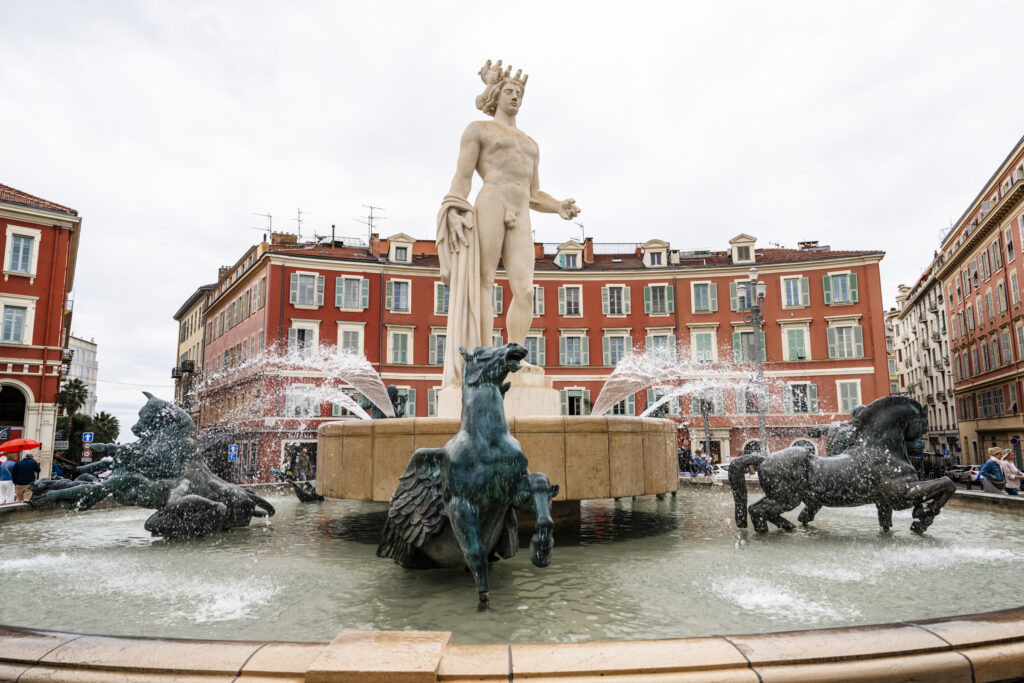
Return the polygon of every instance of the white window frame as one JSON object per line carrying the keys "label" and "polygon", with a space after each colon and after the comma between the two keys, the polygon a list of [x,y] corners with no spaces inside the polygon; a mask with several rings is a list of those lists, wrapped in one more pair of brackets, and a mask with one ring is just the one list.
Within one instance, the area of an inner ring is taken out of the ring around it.
{"label": "white window frame", "polygon": [[[368,298],[368,279],[360,276],[338,275],[335,280],[335,306],[342,311],[362,311],[369,307],[362,304],[364,298],[363,293],[365,288],[367,291],[367,300]],[[345,293],[345,287],[349,281],[355,281],[357,284],[357,297],[358,301],[356,307],[349,307],[344,305]],[[337,284],[339,280],[342,282],[341,304],[337,300]]]}
{"label": "white window frame", "polygon": [[[312,354],[315,355],[319,349],[319,328],[321,321],[316,319],[304,319],[290,318],[290,329],[312,331]],[[288,353],[292,352],[291,338],[289,334]]]}
{"label": "white window frame", "polygon": [[[312,304],[300,303],[297,300],[294,304],[290,302],[290,292],[289,295],[289,303],[293,308],[301,310],[318,310],[323,304],[317,303],[319,283],[319,278],[324,278],[324,289],[326,289],[326,277],[317,271],[295,271],[289,276],[298,276],[301,280],[301,277],[308,276],[314,278],[314,284],[313,291],[314,295]],[[322,297],[324,292],[320,292]],[[225,327],[225,330],[230,328]]]}
{"label": "white window frame", "polygon": [[[783,352],[783,360],[790,362],[800,362],[812,360],[813,356],[811,348],[811,337],[809,333],[809,322],[789,323],[788,321],[780,324],[781,330],[781,340]],[[789,333],[793,330],[801,331],[803,334],[803,343],[805,354],[805,358],[793,358],[790,356],[789,339]]]}
{"label": "white window frame", "polygon": [[614,367],[618,361],[611,361],[611,345],[609,340],[614,339],[623,339],[623,348],[621,360],[629,355],[632,349],[632,337],[629,329],[605,329],[602,339],[602,365],[609,367]]}
{"label": "white window frame", "polygon": [[592,403],[590,399],[590,391],[584,387],[580,386],[567,386],[559,390],[560,400],[560,415],[569,415],[568,406],[569,392],[580,392],[580,403],[581,411],[579,415],[583,416],[591,414],[592,407]]}
{"label": "white window frame", "polygon": [[544,297],[545,293],[543,285],[533,284],[533,316],[536,317],[545,315],[545,302]]}
{"label": "white window frame", "polygon": [[[390,313],[403,314],[411,314],[412,296],[413,291],[411,279],[391,278],[385,282],[385,289],[391,289],[391,305],[387,307],[387,292],[385,292],[385,307]],[[394,283],[403,283],[408,287],[407,305],[407,309],[395,309]]]}
{"label": "white window frame", "polygon": [[[690,352],[691,360],[696,363],[704,362],[717,363],[719,359],[717,336],[717,332],[718,324],[704,326],[690,326]],[[698,357],[698,351],[697,336],[701,334],[711,334],[711,357],[710,361],[701,361]]]}
{"label": "white window frame", "polygon": [[[852,408],[862,404],[861,379],[841,379],[843,380],[835,380],[837,404],[837,413],[844,414],[849,413]],[[857,386],[856,396],[856,400],[849,410],[843,410],[842,401],[842,394],[841,385],[843,384],[853,384]]]}
{"label": "white window frame", "polygon": [[[428,365],[444,365],[444,358],[447,348],[447,329],[443,327],[432,327],[428,339]],[[437,343],[438,337],[445,338],[444,347],[439,354],[438,352]]]}
{"label": "white window frame", "polygon": [[[38,229],[8,224],[6,234],[5,250],[3,267],[4,281],[8,281],[10,275],[29,278],[29,283],[33,284],[38,272],[38,256],[41,249],[41,242],[42,230]],[[11,270],[13,255],[13,238],[16,235],[33,238],[32,252],[30,260],[30,269],[28,273],[22,272],[15,272]]]}
{"label": "white window frame", "polygon": [[526,341],[534,337],[537,341],[537,352],[534,365],[540,367],[546,366],[546,339],[543,330],[530,330],[526,336]]}
{"label": "white window frame", "polygon": [[[559,287],[559,316],[567,318],[583,318],[583,306],[582,285],[563,285]],[[567,313],[568,309],[568,297],[567,290],[574,289],[578,291],[579,295],[579,312],[572,314]]]}
{"label": "white window frame", "polygon": [[[710,280],[703,280],[701,281],[695,281],[690,283],[690,288],[691,314],[706,314],[718,312],[718,303],[717,284]],[[696,296],[696,286],[707,286],[708,290],[708,304],[709,308],[706,310],[698,310],[696,306],[697,299]]]}
{"label": "white window frame", "polygon": [[[817,383],[809,381],[796,381],[792,382],[787,382],[783,390],[784,402],[784,409],[788,415],[814,415],[820,413],[820,401],[817,394]],[[807,406],[807,411],[796,411],[793,390],[793,386],[803,386],[808,387],[806,396]],[[789,398],[789,406],[785,406],[787,393]],[[812,399],[812,393],[809,387],[814,387]]]}
{"label": "white window frame", "polygon": [[[863,328],[860,315],[834,318],[825,317],[828,322],[828,327],[826,331],[826,340],[831,330],[838,328],[850,328],[851,332],[854,336],[852,343],[853,347],[852,351],[852,355],[846,356],[837,355],[833,356],[831,353],[831,348],[828,349],[828,358],[833,359],[845,360],[852,359],[860,359],[866,357],[866,345],[863,338]],[[859,328],[861,332],[861,352],[858,356],[856,346],[856,334],[851,331],[855,328]]]}
{"label": "white window frame", "polygon": [[[413,326],[397,325],[387,325],[387,332],[388,347],[387,352],[387,363],[397,365],[414,365],[414,333],[415,329]],[[407,360],[404,362],[397,362],[394,355],[395,347],[394,338],[396,334],[400,334],[407,335]]]}
{"label": "white window frame", "polygon": [[[809,278],[805,276],[785,276],[780,279],[780,298],[781,306],[784,310],[788,310],[806,308],[810,306]],[[798,291],[798,303],[791,305],[787,303],[787,285],[791,282],[796,282]]]}
{"label": "white window frame", "polygon": [[[434,315],[443,316],[447,316],[450,309],[450,287],[439,280],[438,280],[433,283],[434,293]],[[442,311],[441,305],[443,301],[443,292],[448,291],[448,302]]]}
{"label": "white window frame", "polygon": [[[314,399],[313,393],[315,390],[315,385],[311,384],[305,384],[296,383],[286,385],[285,392],[284,417],[296,419],[319,417],[318,405]],[[308,414],[300,414],[296,415],[294,408],[299,407],[297,404],[299,398],[293,394],[298,393],[304,393],[308,391],[308,394],[301,397],[304,404],[308,409]],[[292,410],[288,410],[291,406]]]}
{"label": "white window frame", "polygon": [[3,316],[3,312],[6,306],[24,308],[26,309],[23,334],[21,343],[7,342],[0,341],[0,345],[11,346],[25,346],[32,345],[35,311],[38,299],[38,297],[12,294],[0,294],[0,325],[2,325]]}
{"label": "white window frame", "polygon": [[[602,313],[605,317],[614,318],[624,318],[631,314],[631,295],[629,285],[622,283],[614,283],[602,286]],[[614,289],[619,290],[621,298],[621,312],[617,313],[611,312],[611,291]]]}
{"label": "white window frame", "polygon": [[[829,295],[831,302],[824,302],[830,306],[839,306],[852,305],[860,302],[859,292],[860,288],[859,277],[851,270],[846,270],[842,271],[828,271],[822,276],[830,278]],[[848,298],[843,301],[837,301],[835,296],[834,277],[846,276],[846,285]],[[855,277],[857,280],[857,292],[856,297],[854,299],[852,282]],[[823,286],[823,302],[824,300],[824,284]]]}
{"label": "white window frame", "polygon": [[365,322],[339,321],[337,324],[337,341],[336,348],[339,353],[343,351],[343,334],[346,332],[356,332],[358,335],[358,356],[365,356]]}
{"label": "white window frame", "polygon": [[[650,294],[650,301],[649,308],[645,300],[645,314],[651,317],[667,317],[673,315],[675,311],[674,291],[672,283],[655,282],[657,283],[650,283],[646,286]],[[654,312],[654,291],[661,288],[664,292],[665,302],[665,310],[661,312]]]}
{"label": "white window frame", "polygon": [[[559,366],[564,367],[586,367],[590,365],[589,352],[589,338],[587,330],[571,329],[573,330],[560,330],[559,339]],[[579,339],[580,345],[580,363],[569,363],[567,339]]]}
{"label": "white window frame", "polygon": [[675,360],[678,353],[678,341],[676,337],[674,327],[648,327],[645,331],[645,346],[644,344],[645,353],[651,353],[654,348],[652,344],[654,338],[663,336],[667,337],[667,349],[669,358]]}

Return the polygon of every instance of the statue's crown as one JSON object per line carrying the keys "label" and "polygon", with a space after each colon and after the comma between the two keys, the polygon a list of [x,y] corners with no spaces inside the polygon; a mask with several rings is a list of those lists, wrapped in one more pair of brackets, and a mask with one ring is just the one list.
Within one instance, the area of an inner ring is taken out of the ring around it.
{"label": "statue's crown", "polygon": [[517,70],[514,76],[510,75],[513,67],[509,66],[502,72],[502,60],[498,60],[494,65],[489,59],[483,66],[479,72],[480,77],[487,87],[498,83],[507,78],[511,78],[512,81],[524,88],[528,79],[528,75],[523,75],[522,70]]}

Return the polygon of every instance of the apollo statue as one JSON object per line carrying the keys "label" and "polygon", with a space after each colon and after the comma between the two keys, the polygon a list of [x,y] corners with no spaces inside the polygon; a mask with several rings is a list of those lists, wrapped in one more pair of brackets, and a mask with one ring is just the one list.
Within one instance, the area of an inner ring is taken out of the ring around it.
{"label": "apollo statue", "polygon": [[[478,72],[486,87],[476,99],[476,107],[493,119],[469,123],[462,136],[456,172],[437,218],[437,245],[443,282],[451,287],[444,359],[443,387],[461,383],[464,362],[458,350],[461,345],[470,352],[478,346],[490,346],[493,330],[491,294],[500,257],[503,261],[513,296],[507,312],[508,342],[523,344],[533,316],[533,295],[534,249],[529,210],[557,214],[567,221],[581,213],[573,199],[558,200],[539,189],[539,147],[535,141],[515,126],[528,76],[503,68],[500,59],[494,66],[489,59]],[[468,202],[474,170],[484,181],[473,205]]]}

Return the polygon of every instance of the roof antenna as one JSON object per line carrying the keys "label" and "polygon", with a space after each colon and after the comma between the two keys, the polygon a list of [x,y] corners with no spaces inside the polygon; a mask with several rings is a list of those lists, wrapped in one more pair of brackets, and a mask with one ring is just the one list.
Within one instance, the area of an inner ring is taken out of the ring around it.
{"label": "roof antenna", "polygon": [[580,231],[580,244],[583,244],[585,240],[585,235],[584,226],[581,222],[573,221],[574,224],[579,227]]}
{"label": "roof antenna", "polygon": [[260,231],[265,232],[265,236],[264,241],[269,241],[271,236],[272,230],[272,215],[268,212],[263,214],[254,212],[253,215],[259,216],[263,217],[267,219],[267,224],[266,228],[259,228],[253,227],[252,229]]}
{"label": "roof antenna", "polygon": [[386,208],[369,205],[361,205],[365,208],[369,209],[369,214],[365,219],[359,218],[354,218],[355,221],[367,226],[368,230],[368,236],[367,245],[369,246],[372,241],[372,235],[376,227],[375,221],[387,220],[387,217],[374,215],[374,211],[385,211]]}
{"label": "roof antenna", "polygon": [[[301,242],[302,234],[301,232],[303,219],[303,212],[300,207],[297,211],[297,219],[291,219],[297,223],[297,227],[298,241]],[[305,215],[309,215],[307,211]]]}

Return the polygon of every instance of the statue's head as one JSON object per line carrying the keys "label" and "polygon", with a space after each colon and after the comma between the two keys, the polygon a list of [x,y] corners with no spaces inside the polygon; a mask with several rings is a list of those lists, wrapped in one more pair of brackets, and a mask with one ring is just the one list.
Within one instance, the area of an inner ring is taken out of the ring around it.
{"label": "statue's head", "polygon": [[528,75],[522,75],[522,70],[518,70],[514,75],[510,74],[512,67],[508,67],[502,72],[500,59],[494,66],[489,59],[478,73],[485,84],[485,91],[476,97],[476,108],[493,117],[499,108],[508,115],[515,116],[521,106]]}
{"label": "statue's head", "polygon": [[477,347],[471,354],[462,347],[458,350],[466,362],[464,373],[464,383],[469,386],[476,386],[489,383],[499,386],[503,394],[508,390],[508,384],[502,384],[509,373],[518,371],[521,366],[519,362],[528,355],[527,348],[514,342],[498,347]]}
{"label": "statue's head", "polygon": [[184,436],[190,435],[194,428],[191,418],[184,410],[167,401],[158,398],[148,392],[143,392],[148,399],[139,412],[139,420],[131,429],[132,433],[141,439],[151,436],[157,433],[180,432]]}

